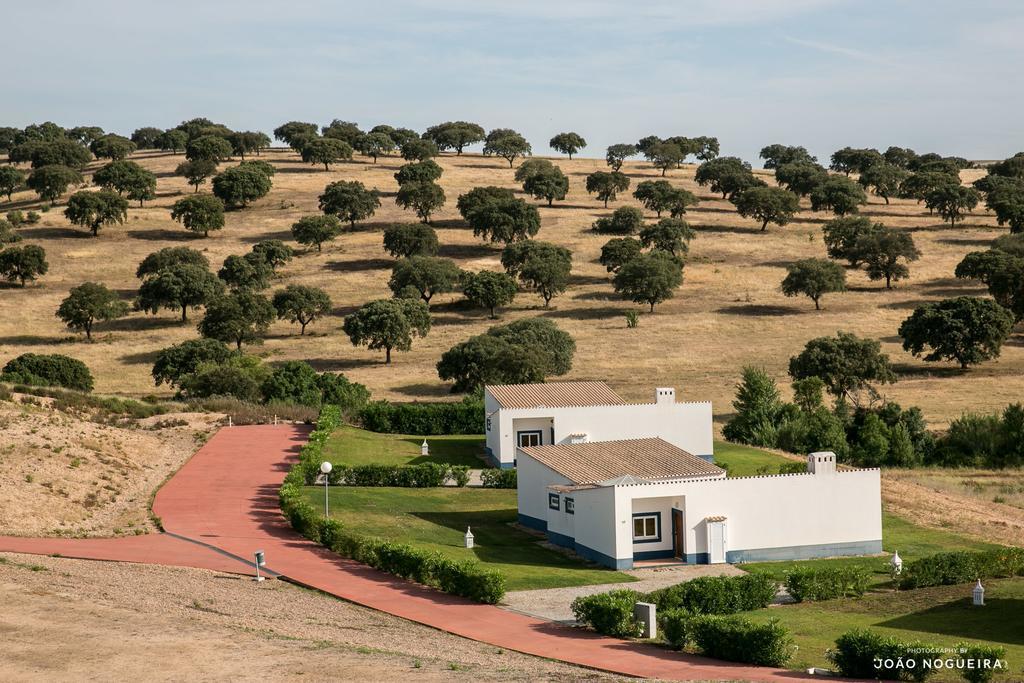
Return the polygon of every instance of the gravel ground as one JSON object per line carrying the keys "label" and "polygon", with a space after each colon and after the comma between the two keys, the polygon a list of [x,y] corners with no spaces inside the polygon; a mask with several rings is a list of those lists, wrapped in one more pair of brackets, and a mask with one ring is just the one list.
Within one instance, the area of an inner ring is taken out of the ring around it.
{"label": "gravel ground", "polygon": [[290,680],[458,680],[473,681],[620,680],[605,674],[495,648],[351,604],[280,581],[271,580],[258,584],[242,577],[201,570],[32,556],[0,553],[0,635],[4,651],[0,659],[0,681],[35,681],[109,679],[153,681]]}
{"label": "gravel ground", "polygon": [[646,592],[680,583],[702,576],[738,575],[744,572],[733,565],[721,564],[719,565],[699,565],[636,569],[623,572],[640,579],[636,582],[510,592],[506,594],[504,604],[517,611],[537,617],[561,622],[574,623],[574,618],[569,604],[577,597],[594,594],[620,588],[626,588]]}

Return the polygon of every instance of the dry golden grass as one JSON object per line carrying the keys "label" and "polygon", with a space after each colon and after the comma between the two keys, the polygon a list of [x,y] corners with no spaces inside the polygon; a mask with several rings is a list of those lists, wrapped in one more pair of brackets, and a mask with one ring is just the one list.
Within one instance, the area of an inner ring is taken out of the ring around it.
{"label": "dry golden grass", "polygon": [[[568,246],[574,251],[574,276],[569,290],[545,310],[539,296],[525,291],[502,316],[504,322],[527,316],[547,315],[576,338],[578,350],[571,378],[603,378],[628,398],[648,398],[653,386],[676,385],[683,399],[713,401],[717,416],[727,415],[741,365],[762,364],[785,385],[787,361],[810,338],[846,330],[881,340],[902,375],[897,384],[883,388],[887,396],[906,405],[920,405],[933,426],[940,426],[967,410],[994,411],[1024,394],[1024,341],[1019,333],[1008,342],[1000,359],[962,373],[951,365],[923,363],[903,351],[895,330],[917,304],[959,294],[983,295],[983,287],[953,279],[953,269],[963,255],[1006,231],[981,210],[953,229],[911,201],[895,200],[888,206],[874,196],[863,213],[892,227],[911,230],[924,257],[912,266],[912,278],[888,292],[860,271],[850,271],[848,293],[826,296],[820,313],[807,298],[784,298],[779,288],[788,261],[825,254],[820,227],[830,216],[805,209],[793,224],[761,233],[756,222],[738,217],[730,204],[695,186],[692,166],[668,173],[668,180],[696,192],[702,201],[687,217],[697,230],[681,290],[652,315],[643,314],[638,329],[626,329],[624,311],[645,309],[617,297],[597,256],[607,237],[589,231],[594,219],[634,200],[628,192],[606,210],[583,189],[586,174],[606,167],[601,159],[556,159],[571,181],[569,197],[552,208],[540,206],[543,223],[539,238]],[[38,286],[0,290],[0,362],[25,351],[67,353],[85,360],[97,376],[97,391],[142,395],[155,392],[148,372],[156,350],[196,335],[194,321],[182,326],[171,311],[152,317],[137,312],[126,319],[98,326],[96,343],[88,344],[68,333],[52,313],[70,288],[86,280],[101,281],[129,298],[138,286],[133,272],[143,256],[164,246],[188,245],[205,251],[215,269],[228,254],[245,252],[259,239],[290,239],[289,226],[300,216],[317,212],[317,196],[329,181],[354,178],[385,193],[376,216],[319,253],[303,253],[284,269],[276,288],[292,282],[322,286],[333,297],[334,315],[309,327],[312,334],[301,338],[295,325],[275,323],[264,346],[252,349],[272,360],[306,359],[322,370],[340,371],[371,388],[376,397],[399,400],[447,398],[449,388],[437,379],[435,365],[442,351],[494,324],[483,311],[466,309],[456,294],[436,296],[433,303],[434,329],[408,353],[396,353],[393,366],[384,366],[382,355],[352,346],[340,330],[341,317],[369,299],[390,296],[387,282],[392,261],[380,246],[384,226],[416,217],[394,205],[394,174],[402,160],[384,157],[375,165],[361,158],[327,172],[302,163],[290,150],[272,150],[262,155],[279,169],[270,195],[249,208],[228,214],[226,229],[206,239],[196,238],[170,220],[168,206],[191,189],[171,173],[183,157],[153,153],[139,154],[135,159],[158,174],[158,198],[142,209],[131,207],[126,225],[106,229],[96,239],[66,223],[60,206],[46,213],[41,224],[20,230],[26,239],[46,247],[51,268]],[[499,269],[500,248],[475,239],[456,213],[456,197],[477,185],[516,187],[512,171],[503,160],[470,155],[441,157],[447,204],[435,219],[444,255],[466,269]],[[633,183],[660,177],[659,172],[641,161],[624,166]],[[13,207],[35,207],[33,193],[16,194]],[[967,171],[965,182],[982,172]]]}

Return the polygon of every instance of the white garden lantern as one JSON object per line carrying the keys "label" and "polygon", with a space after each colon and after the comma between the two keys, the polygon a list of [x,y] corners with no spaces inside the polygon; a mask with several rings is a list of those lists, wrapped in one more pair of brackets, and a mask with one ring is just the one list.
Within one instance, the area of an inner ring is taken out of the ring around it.
{"label": "white garden lantern", "polygon": [[329,517],[329,505],[328,501],[329,481],[329,474],[333,468],[332,464],[328,461],[323,461],[320,467],[320,470],[324,477],[325,493],[325,517]]}
{"label": "white garden lantern", "polygon": [[429,456],[429,447],[428,443],[426,439],[424,439],[421,445],[421,456]]}
{"label": "white garden lantern", "polygon": [[471,531],[470,527],[467,527],[467,530],[465,534],[465,547],[468,549],[472,549],[474,546],[474,536]]}
{"label": "white garden lantern", "polygon": [[984,606],[984,596],[985,590],[980,579],[978,579],[973,591],[973,606]]}
{"label": "white garden lantern", "polygon": [[260,550],[255,552],[254,555],[255,575],[254,580],[258,582],[264,581],[264,577],[260,573],[260,568],[266,565],[264,551]]}
{"label": "white garden lantern", "polygon": [[897,550],[891,559],[890,563],[892,571],[893,576],[896,577],[901,574],[903,565],[903,560],[899,555]]}

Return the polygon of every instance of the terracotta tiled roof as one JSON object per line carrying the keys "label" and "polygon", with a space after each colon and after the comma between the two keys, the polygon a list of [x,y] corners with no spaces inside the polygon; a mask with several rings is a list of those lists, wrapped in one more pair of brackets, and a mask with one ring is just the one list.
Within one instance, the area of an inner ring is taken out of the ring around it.
{"label": "terracotta tiled roof", "polygon": [[625,476],[630,476],[639,479],[661,479],[716,476],[724,473],[722,469],[659,438],[646,438],[642,439],[537,446],[520,448],[521,451],[577,484],[593,484]]}
{"label": "terracotta tiled roof", "polygon": [[522,408],[563,407],[580,407],[602,405],[621,405],[626,402],[605,383],[597,381],[574,381],[531,384],[502,385],[488,386],[487,390],[503,408],[510,409]]}

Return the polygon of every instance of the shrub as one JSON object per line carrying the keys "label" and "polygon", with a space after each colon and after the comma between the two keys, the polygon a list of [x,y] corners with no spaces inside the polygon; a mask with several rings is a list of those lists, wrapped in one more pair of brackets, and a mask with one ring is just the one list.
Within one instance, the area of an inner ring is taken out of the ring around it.
{"label": "shrub", "polygon": [[640,593],[626,588],[598,594],[577,597],[571,604],[571,608],[577,621],[589,626],[599,633],[620,638],[636,638],[642,634],[642,625],[633,615],[634,604],[642,597]]}
{"label": "shrub", "polygon": [[659,623],[664,640],[672,647],[680,650],[684,648],[690,640],[688,629],[688,622],[694,615],[684,609],[670,609],[664,612],[659,612]]}
{"label": "shrub", "polygon": [[766,574],[753,573],[745,575],[729,577],[707,576],[653,591],[646,596],[646,601],[656,603],[659,611],[683,610],[692,614],[729,614],[767,607],[775,598],[777,587],[775,581]]}
{"label": "shrub", "polygon": [[910,589],[933,586],[966,583],[979,579],[1019,576],[1024,576],[1024,548],[1005,547],[989,551],[977,552],[954,552],[940,553],[912,561],[906,565],[901,582],[901,588]]}
{"label": "shrub", "polygon": [[1006,653],[1004,647],[983,645],[971,643],[959,643],[956,647],[962,654],[957,658],[974,663],[974,668],[961,668],[959,672],[962,678],[970,683],[987,683],[992,680],[996,672],[995,662],[1004,658]]}
{"label": "shrub", "polygon": [[495,571],[483,568],[477,561],[457,561],[407,545],[366,536],[348,531],[340,521],[326,519],[312,506],[302,499],[301,487],[308,481],[314,481],[324,456],[323,449],[328,438],[341,424],[341,409],[328,405],[321,411],[317,426],[300,452],[299,460],[288,473],[279,491],[280,508],[295,530],[307,538],[323,545],[338,554],[381,570],[479,602],[495,604],[504,597],[506,582],[504,576]]}
{"label": "shrub", "polygon": [[77,359],[58,354],[41,354],[25,353],[7,362],[0,375],[4,381],[39,386],[56,386],[87,392],[93,390],[93,378],[87,366]]}
{"label": "shrub", "polygon": [[481,480],[483,487],[488,488],[512,489],[517,488],[517,470],[513,469],[486,469],[481,472]]}
{"label": "shrub", "polygon": [[[373,464],[350,466],[340,465],[331,471],[330,480],[332,484],[371,487],[388,487],[421,488],[442,486],[451,473],[449,467],[436,463],[424,463],[415,465],[395,465]],[[312,480],[306,480],[307,485],[315,482],[315,472]]]}
{"label": "shrub", "polygon": [[793,650],[793,641],[787,630],[775,618],[764,624],[757,624],[744,617],[736,615],[727,616],[706,614],[691,617],[686,624],[686,632],[703,654],[713,658],[765,666],[783,666],[790,660]]}
{"label": "shrub", "polygon": [[862,597],[867,588],[870,576],[869,572],[864,567],[822,567],[801,569],[790,572],[787,576],[785,585],[788,592],[797,602],[827,600],[844,597]]}
{"label": "shrub", "polygon": [[467,395],[460,403],[390,403],[386,401],[378,401],[367,404],[359,413],[359,420],[364,428],[374,432],[425,435],[479,434],[485,422],[482,398]]}
{"label": "shrub", "polygon": [[469,467],[456,465],[449,468],[448,477],[454,482],[457,487],[463,487],[467,486],[470,478]]}
{"label": "shrub", "polygon": [[904,642],[894,637],[885,637],[866,629],[856,629],[843,634],[836,640],[835,648],[828,651],[826,656],[843,676],[854,678],[923,681],[936,672],[930,663],[937,648],[918,641]]}

